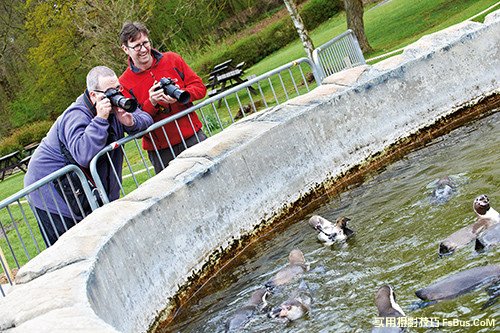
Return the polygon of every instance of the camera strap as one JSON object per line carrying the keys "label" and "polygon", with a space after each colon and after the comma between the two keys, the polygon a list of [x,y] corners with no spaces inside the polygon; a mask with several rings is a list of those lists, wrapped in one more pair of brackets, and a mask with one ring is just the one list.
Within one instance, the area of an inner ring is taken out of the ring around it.
{"label": "camera strap", "polygon": [[84,103],[87,108],[92,114],[95,117],[97,114],[95,106],[92,102],[90,98],[90,95],[88,89],[85,89],[85,91],[83,95],[83,99]]}
{"label": "camera strap", "polygon": [[[114,118],[115,118],[114,114],[110,113],[108,117],[108,123],[109,123],[107,140],[106,144],[109,144],[117,140],[117,136],[113,127],[112,126],[115,120]],[[92,114],[94,118],[97,114],[96,110],[95,105],[91,102],[89,93],[87,89],[86,89],[83,95],[84,104]]]}

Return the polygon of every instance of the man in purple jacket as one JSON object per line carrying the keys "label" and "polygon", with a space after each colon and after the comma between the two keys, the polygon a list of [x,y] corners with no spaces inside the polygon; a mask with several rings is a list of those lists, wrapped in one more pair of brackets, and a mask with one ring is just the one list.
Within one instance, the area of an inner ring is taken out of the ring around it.
{"label": "man in purple jacket", "polygon": [[[32,156],[23,184],[27,186],[69,164],[67,154],[69,153],[75,162],[83,168],[88,168],[93,157],[107,145],[119,139],[124,137],[124,132],[131,134],[144,130],[153,123],[151,116],[138,108],[133,112],[127,112],[116,106],[112,105],[111,100],[104,93],[109,89],[121,89],[120,84],[114,71],[104,66],[97,66],[90,70],[87,76],[87,89],[57,119]],[[29,199],[39,218],[41,231],[47,246],[51,245],[66,231],[83,218],[71,211],[63,197],[56,191],[53,183],[49,183],[31,194]],[[121,180],[123,156],[121,149],[117,149],[110,152],[112,167],[106,158],[101,159],[97,166],[97,170],[110,200],[115,200],[119,198],[120,185],[113,172],[113,166]],[[66,155],[61,150],[66,150]]]}

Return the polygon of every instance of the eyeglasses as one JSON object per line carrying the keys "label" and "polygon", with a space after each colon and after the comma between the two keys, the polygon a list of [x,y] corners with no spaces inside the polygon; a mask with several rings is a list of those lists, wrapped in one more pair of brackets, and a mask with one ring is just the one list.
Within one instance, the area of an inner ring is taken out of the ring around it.
{"label": "eyeglasses", "polygon": [[127,48],[132,49],[137,52],[139,52],[142,48],[143,46],[146,50],[149,46],[150,47],[151,42],[148,40],[133,46],[128,46],[127,44]]}
{"label": "eyeglasses", "polygon": [[115,87],[113,87],[109,88],[105,91],[94,89],[93,91],[100,93],[105,93],[111,90],[116,90],[120,92],[122,92],[123,88],[120,84],[119,86]]}

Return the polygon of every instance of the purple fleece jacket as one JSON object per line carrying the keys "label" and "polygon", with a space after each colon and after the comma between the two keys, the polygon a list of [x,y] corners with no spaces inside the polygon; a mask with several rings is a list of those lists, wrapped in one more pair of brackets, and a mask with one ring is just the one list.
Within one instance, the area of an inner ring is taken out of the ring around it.
{"label": "purple fleece jacket", "polygon": [[[114,141],[124,137],[124,132],[131,134],[144,130],[153,123],[151,116],[145,112],[139,109],[132,113],[135,121],[133,127],[127,127],[122,124],[112,114],[107,120],[99,117],[95,117],[95,111],[88,108],[88,96],[85,92],[60,115],[35,151],[30,160],[24,180],[24,186],[27,186],[57,170],[67,165],[66,160],[61,152],[58,137],[69,151],[77,163],[88,169],[91,159],[108,144],[108,129],[110,125],[114,131]],[[53,184],[49,183],[30,195],[30,201],[35,207],[45,210],[46,205],[51,213],[58,214],[57,205],[62,215],[71,218],[69,210],[63,199],[54,188]],[[105,156],[98,161],[97,170],[106,189],[110,200],[118,200],[120,187]],[[121,180],[123,157],[121,149],[115,149],[109,153],[114,166]],[[53,195],[56,199],[58,205],[54,204]]]}

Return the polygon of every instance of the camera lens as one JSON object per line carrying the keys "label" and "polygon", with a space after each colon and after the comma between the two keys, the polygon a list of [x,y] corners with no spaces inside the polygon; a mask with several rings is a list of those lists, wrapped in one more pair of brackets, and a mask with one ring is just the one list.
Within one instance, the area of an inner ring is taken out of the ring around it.
{"label": "camera lens", "polygon": [[171,85],[167,85],[164,89],[166,94],[178,100],[180,103],[185,104],[189,102],[190,98],[190,94],[186,91],[184,91],[178,88],[174,85],[173,84]]}
{"label": "camera lens", "polygon": [[172,79],[168,78],[162,78],[160,81],[160,85],[163,89],[165,94],[176,99],[178,101],[183,104],[187,104],[190,100],[190,96],[189,92],[182,90],[177,87]]}
{"label": "camera lens", "polygon": [[[133,99],[128,99],[123,96],[117,95],[112,98],[115,99],[116,99],[116,106],[120,107],[121,108],[127,112],[133,112],[136,110],[137,106],[137,102]],[[113,105],[113,100],[112,103]]]}
{"label": "camera lens", "polygon": [[125,97],[116,89],[111,88],[111,89],[106,90],[105,95],[110,101],[113,106],[116,106],[121,108],[127,112],[134,112],[136,109],[138,105],[137,101],[134,99],[130,99]]}

